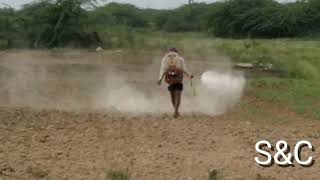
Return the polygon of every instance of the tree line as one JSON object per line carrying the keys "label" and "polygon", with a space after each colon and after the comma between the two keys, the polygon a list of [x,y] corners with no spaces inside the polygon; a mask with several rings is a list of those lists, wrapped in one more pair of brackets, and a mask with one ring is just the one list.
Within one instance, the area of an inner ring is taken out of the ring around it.
{"label": "tree line", "polygon": [[188,4],[175,9],[167,10],[145,9],[138,8],[133,5],[127,4],[110,3],[103,6],[98,6],[94,0],[38,0],[24,6],[19,10],[8,7],[0,8],[0,46],[9,48],[12,47],[25,46],[37,48],[42,47],[85,46],[87,45],[88,32],[98,32],[122,26],[128,29],[135,29],[153,31],[180,32],[194,31],[195,32],[204,32],[218,37],[239,38],[266,38],[295,37],[318,34],[320,27],[320,0],[299,0],[295,2],[287,3],[280,3],[274,0],[231,0],[219,1],[211,4],[199,3]]}

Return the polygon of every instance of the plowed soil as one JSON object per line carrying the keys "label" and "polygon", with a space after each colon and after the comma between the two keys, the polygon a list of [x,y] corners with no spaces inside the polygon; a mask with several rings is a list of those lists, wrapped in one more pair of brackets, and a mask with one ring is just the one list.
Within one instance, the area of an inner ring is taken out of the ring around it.
{"label": "plowed soil", "polygon": [[[222,179],[241,179],[316,180],[320,178],[319,152],[320,140],[320,126],[319,122],[304,117],[293,112],[281,104],[272,104],[257,98],[252,93],[246,93],[239,103],[223,115],[214,117],[198,113],[182,113],[181,117],[177,119],[172,118],[169,96],[164,88],[160,88],[156,86],[158,67],[154,61],[126,62],[126,58],[119,52],[106,52],[101,55],[93,53],[72,51],[58,56],[49,52],[12,51],[0,53],[0,179],[9,180],[17,179],[86,180],[105,180],[107,172],[111,170],[127,172],[132,180],[203,180],[208,179],[208,171],[217,170],[220,174]],[[163,98],[168,100],[168,112],[146,113],[123,112],[111,109],[105,109],[94,101],[97,88],[107,74],[110,67],[125,74],[130,84],[145,88],[147,94],[153,91],[161,91]],[[314,146],[316,151],[312,152],[306,148],[302,155],[312,155],[315,160],[313,167],[303,167],[294,162],[294,166],[282,167],[275,165],[271,167],[261,167],[255,163],[254,157],[259,155],[255,151],[255,143],[262,139],[270,141],[274,146],[277,141],[282,139],[287,141],[291,146],[292,153],[296,142],[300,140],[309,140]],[[141,68],[148,65],[148,74],[155,74],[144,78]],[[199,69],[207,67],[209,64],[203,63]],[[248,107],[255,107],[255,112],[251,111]],[[196,66],[198,61],[189,62]],[[183,102],[182,106],[189,106]]]}

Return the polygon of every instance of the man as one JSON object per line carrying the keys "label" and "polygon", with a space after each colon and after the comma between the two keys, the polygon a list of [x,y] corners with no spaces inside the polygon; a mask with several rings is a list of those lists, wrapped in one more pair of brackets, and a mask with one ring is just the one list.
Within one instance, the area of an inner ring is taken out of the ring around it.
{"label": "man", "polygon": [[183,76],[185,75],[191,79],[194,77],[189,73],[189,72],[186,66],[184,58],[183,58],[178,54],[178,50],[175,48],[171,48],[167,54],[166,54],[162,60],[161,65],[158,84],[160,85],[164,77],[169,86],[168,89],[170,93],[171,97],[171,101],[174,108],[174,116],[175,118],[179,117],[179,110],[181,99],[181,93],[183,90]]}

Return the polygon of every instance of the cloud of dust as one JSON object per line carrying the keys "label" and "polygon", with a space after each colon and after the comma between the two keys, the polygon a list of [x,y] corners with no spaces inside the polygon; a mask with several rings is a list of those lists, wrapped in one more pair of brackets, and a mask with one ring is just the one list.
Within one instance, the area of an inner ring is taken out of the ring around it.
{"label": "cloud of dust", "polygon": [[[246,81],[243,74],[230,71],[226,72],[206,71],[198,81],[196,87],[189,87],[187,82],[185,85],[185,91],[183,94],[181,107],[182,113],[201,113],[214,116],[222,114],[235,105],[241,98]],[[107,76],[105,83],[105,87],[98,94],[97,102],[103,107],[125,113],[165,113],[173,111],[169,95],[164,84],[162,88],[151,85],[152,86],[149,90],[154,93],[146,93],[146,87],[139,88],[127,82],[125,77],[122,77],[114,72]]]}
{"label": "cloud of dust", "polygon": [[120,76],[121,73],[111,70],[107,75],[101,87],[96,94],[96,99],[97,107],[101,107],[120,112],[127,113],[139,114],[144,113],[157,113],[164,112],[168,111],[168,97],[165,97],[163,93],[160,92],[155,89],[149,89],[150,91],[149,93],[147,92],[148,88],[147,86],[138,87],[133,83],[128,82],[129,77]]}
{"label": "cloud of dust", "polygon": [[196,97],[197,103],[197,110],[203,113],[213,115],[219,115],[224,113],[230,108],[236,104],[240,99],[243,93],[243,90],[246,82],[243,73],[235,73],[231,71],[222,73],[222,72],[211,71],[207,71],[202,74],[201,79],[201,84],[199,90],[198,96]]}
{"label": "cloud of dust", "polygon": [[[182,94],[181,105],[180,109],[182,113],[199,113],[214,116],[223,114],[239,102],[242,96],[246,81],[242,72],[232,70],[232,65],[229,59],[223,56],[215,55],[208,57],[208,61],[203,61],[199,60],[187,63],[194,72],[198,72],[193,81],[193,87],[190,86],[190,81],[185,77],[184,84],[184,90]],[[159,63],[159,59],[154,59],[150,65],[133,73],[130,68],[130,72],[119,72],[115,69],[111,67],[97,95],[96,101],[100,107],[111,109],[121,112],[126,113],[172,113],[173,109],[170,98],[170,95],[167,89],[167,85],[164,81],[160,87],[155,84],[158,77]]]}
{"label": "cloud of dust", "polygon": [[[0,91],[1,96],[0,98],[2,106],[21,107],[28,107],[42,109],[76,110],[105,109],[125,113],[141,114],[144,113],[172,113],[173,109],[167,87],[164,82],[160,87],[156,85],[159,65],[159,60],[147,67],[143,63],[140,67],[135,64],[118,64],[106,63],[106,68],[84,59],[64,62],[59,59],[50,57],[45,53],[23,53],[7,55],[1,63],[0,68],[7,69],[8,72],[4,71],[0,79],[1,86]],[[207,71],[200,68],[207,68],[211,65],[194,65],[195,71],[204,72],[201,76],[198,75],[193,81],[193,87],[189,87],[189,80],[185,80],[181,106],[181,113],[201,113],[209,115],[219,115],[224,113],[237,103],[241,98],[245,84],[245,79],[242,73],[232,71],[229,64],[223,61],[223,68],[219,66],[216,70]],[[223,60],[219,58],[219,63]],[[194,87],[196,92],[194,97]]]}
{"label": "cloud of dust", "polygon": [[1,106],[18,107],[22,106],[26,106],[38,108],[40,106],[38,102],[43,98],[41,91],[43,87],[44,83],[47,79],[47,73],[44,67],[40,65],[29,64],[28,58],[30,54],[24,52],[25,57],[20,54],[11,54],[7,56],[9,57],[3,58],[6,60],[1,63],[1,67],[8,69],[8,73],[2,75],[1,83],[3,84],[1,88],[2,99],[1,100]]}

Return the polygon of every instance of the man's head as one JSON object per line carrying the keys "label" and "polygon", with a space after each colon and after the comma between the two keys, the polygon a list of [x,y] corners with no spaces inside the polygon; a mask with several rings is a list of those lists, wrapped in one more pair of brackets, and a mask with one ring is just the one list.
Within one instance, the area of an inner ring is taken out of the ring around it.
{"label": "man's head", "polygon": [[178,50],[175,48],[171,48],[170,47],[169,52],[173,52],[178,53]]}

